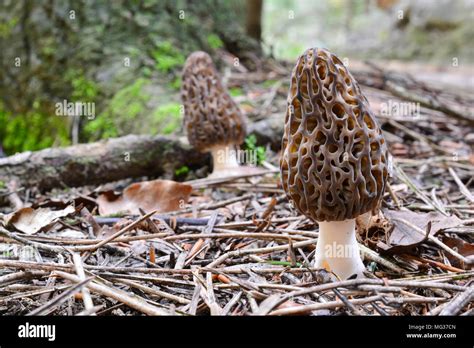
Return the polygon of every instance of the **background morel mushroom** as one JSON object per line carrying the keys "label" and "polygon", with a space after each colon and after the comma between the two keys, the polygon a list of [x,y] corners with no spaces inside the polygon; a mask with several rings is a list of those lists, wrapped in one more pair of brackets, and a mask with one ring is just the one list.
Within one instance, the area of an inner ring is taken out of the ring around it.
{"label": "background morel mushroom", "polygon": [[183,69],[181,95],[185,110],[184,124],[190,144],[200,152],[211,152],[213,159],[213,176],[218,176],[232,174],[239,166],[237,159],[235,147],[243,142],[246,132],[246,123],[243,115],[222,84],[211,58],[207,53],[199,51],[191,54],[187,59]]}
{"label": "background morel mushroom", "polygon": [[292,72],[285,124],[280,165],[283,187],[288,197],[299,211],[319,224],[319,236],[316,249],[316,267],[329,269],[342,279],[347,278],[354,274],[361,275],[365,269],[361,259],[355,233],[355,218],[364,213],[378,209],[384,191],[388,173],[387,162],[387,148],[380,129],[358,84],[343,64],[340,59],[325,49],[312,48],[307,50],[299,58]]}

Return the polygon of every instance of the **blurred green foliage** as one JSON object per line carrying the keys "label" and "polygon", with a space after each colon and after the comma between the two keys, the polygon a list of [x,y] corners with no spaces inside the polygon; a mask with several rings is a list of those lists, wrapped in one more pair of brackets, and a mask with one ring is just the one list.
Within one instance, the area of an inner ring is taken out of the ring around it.
{"label": "blurred green foliage", "polygon": [[270,80],[267,80],[262,83],[262,87],[267,88],[273,87],[278,81],[273,79],[268,79]]}
{"label": "blurred green foliage", "polygon": [[93,120],[88,122],[84,127],[84,131],[88,139],[95,140],[114,137],[127,134],[132,124],[136,122],[137,118],[145,109],[150,97],[143,89],[150,81],[144,78],[138,78],[132,83],[116,92],[109,102],[106,108]]}
{"label": "blurred green foliage", "polygon": [[159,43],[153,52],[153,57],[156,62],[156,69],[163,73],[168,73],[177,68],[183,65],[185,60],[185,56],[178,50],[174,47],[170,41],[165,41],[160,43]]}
{"label": "blurred green foliage", "polygon": [[176,131],[180,126],[182,122],[181,105],[177,103],[168,103],[158,107],[153,113],[153,122],[152,127],[157,131],[154,133],[170,134]]}
{"label": "blurred green foliage", "polygon": [[12,29],[17,25],[18,21],[18,17],[14,16],[11,18],[0,22],[0,37],[4,38],[9,36],[12,32]]}
{"label": "blurred green foliage", "polygon": [[219,36],[218,36],[215,34],[211,34],[207,36],[207,42],[209,46],[213,49],[217,49],[222,48],[224,44],[223,43]]}
{"label": "blurred green foliage", "polygon": [[84,71],[81,69],[70,69],[65,76],[65,80],[71,84],[72,88],[70,99],[73,101],[90,102],[94,102],[99,93],[98,86],[93,80],[86,78]]}
{"label": "blurred green foliage", "polygon": [[188,166],[183,166],[175,170],[175,176],[183,176],[189,173],[190,170]]}
{"label": "blurred green foliage", "polygon": [[243,94],[242,88],[237,87],[233,87],[229,89],[229,94],[233,97],[242,96]]}
{"label": "blurred green foliage", "polygon": [[30,150],[37,150],[48,147],[55,146],[64,146],[70,144],[68,135],[67,120],[62,117],[56,116],[53,111],[48,114],[42,113],[39,103],[35,102],[32,110],[20,115],[14,115],[5,109],[0,101],[0,138],[5,152],[12,154],[19,152]]}

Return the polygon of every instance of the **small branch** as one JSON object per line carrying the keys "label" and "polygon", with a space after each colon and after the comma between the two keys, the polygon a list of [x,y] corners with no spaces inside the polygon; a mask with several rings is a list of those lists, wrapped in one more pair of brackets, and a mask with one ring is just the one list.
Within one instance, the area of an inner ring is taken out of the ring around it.
{"label": "small branch", "polygon": [[104,245],[114,240],[126,232],[132,229],[148,218],[156,213],[156,210],[144,215],[137,220],[126,226],[114,234],[107,238],[92,246],[77,247],[73,249],[76,251],[88,251],[92,252],[98,249]]}
{"label": "small branch", "polygon": [[448,168],[449,172],[455,181],[459,188],[461,193],[472,203],[474,203],[474,197],[472,194],[463,183],[457,174],[453,169],[453,168],[450,167]]}
{"label": "small branch", "polygon": [[[307,305],[296,306],[292,307],[275,310],[268,314],[273,316],[277,315],[287,315],[306,314],[313,311],[317,310],[326,309],[332,309],[345,306],[347,305],[342,301],[331,301],[323,303],[318,303]],[[370,303],[379,300],[383,297],[379,295],[359,299],[347,300],[351,305],[357,305]]]}
{"label": "small branch", "polygon": [[[82,260],[80,255],[76,253],[72,253],[73,260],[77,274],[81,280],[85,280],[86,278],[83,265]],[[82,291],[84,305],[86,310],[91,310],[94,306],[92,299],[89,292],[88,288],[84,288]]]}
{"label": "small branch", "polygon": [[464,122],[468,122],[470,125],[474,125],[474,115],[470,114],[467,112],[462,113],[455,110],[437,100],[423,96],[407,90],[403,86],[395,84],[391,81],[386,81],[385,85],[390,92],[397,97],[417,103],[421,104],[420,105],[430,109],[442,112],[447,115],[457,119]]}
{"label": "small branch", "polygon": [[[169,315],[169,312],[148,303],[141,298],[129,294],[124,291],[107,286],[103,284],[93,282],[87,285],[90,290],[104,296],[109,297],[117,301],[121,302],[134,309],[145,314],[150,315]],[[60,277],[73,282],[80,283],[81,281],[79,277],[65,272],[59,271],[55,271],[54,274]]]}
{"label": "small branch", "polygon": [[51,312],[52,309],[62,304],[72,296],[81,290],[83,286],[90,282],[94,277],[89,277],[72,286],[67,290],[62,293],[58,296],[49,301],[43,305],[34,310],[27,314],[27,316],[33,316],[46,314],[45,311]]}
{"label": "small branch", "polygon": [[462,308],[472,301],[474,300],[474,287],[469,285],[465,291],[457,294],[442,310],[439,315],[442,316],[448,316],[457,315],[461,312]]}

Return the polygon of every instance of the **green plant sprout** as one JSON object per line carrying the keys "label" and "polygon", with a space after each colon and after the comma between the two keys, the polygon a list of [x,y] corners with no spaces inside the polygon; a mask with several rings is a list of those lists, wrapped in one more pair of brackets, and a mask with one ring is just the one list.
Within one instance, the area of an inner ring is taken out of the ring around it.
{"label": "green plant sprout", "polygon": [[255,152],[256,156],[257,165],[261,165],[265,160],[266,162],[266,151],[265,147],[261,146],[257,146],[257,140],[256,135],[252,134],[248,136],[247,136],[244,142],[245,149],[249,151]]}

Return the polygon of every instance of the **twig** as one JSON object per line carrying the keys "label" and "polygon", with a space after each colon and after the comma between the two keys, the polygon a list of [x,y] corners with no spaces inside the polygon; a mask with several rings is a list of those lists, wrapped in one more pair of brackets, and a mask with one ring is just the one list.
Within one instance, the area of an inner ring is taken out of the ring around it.
{"label": "twig", "polygon": [[213,233],[191,234],[184,234],[169,236],[165,237],[164,240],[173,240],[190,239],[213,238],[219,239],[234,238],[250,238],[260,240],[278,240],[287,241],[289,237],[295,240],[304,241],[310,239],[306,237],[293,236],[280,234],[270,233],[262,233],[240,232],[234,232],[230,233],[224,232],[226,233]]}
{"label": "twig", "polygon": [[[121,302],[134,309],[148,315],[168,315],[170,314],[166,311],[153,305],[149,304],[145,301],[137,296],[133,296],[123,291],[118,289],[112,288],[103,284],[99,284],[94,282],[89,283],[91,284],[87,284],[88,288],[92,291],[107,297],[113,298],[115,300]],[[59,271],[55,271],[53,274],[70,281],[78,283],[81,282],[80,277],[65,272]]]}
{"label": "twig", "polygon": [[21,298],[35,296],[40,295],[65,289],[70,287],[69,285],[65,285],[63,286],[55,286],[43,288],[36,290],[28,291],[11,295],[4,297],[0,298],[0,303],[2,303],[10,301],[14,299],[19,299]]}
{"label": "twig", "polygon": [[124,279],[116,279],[116,281],[130,286],[140,290],[146,293],[163,298],[166,298],[175,302],[182,304],[189,304],[191,301],[183,297],[174,295],[160,290],[151,288],[143,285],[136,282]]}
{"label": "twig", "polygon": [[463,307],[467,305],[470,302],[474,300],[474,286],[468,286],[466,290],[457,294],[442,310],[439,315],[442,316],[450,316],[459,314]]}
{"label": "twig", "polygon": [[451,175],[455,181],[459,188],[461,193],[470,201],[474,203],[474,197],[472,194],[463,183],[459,177],[454,170],[450,167],[448,169]]}
{"label": "twig", "polygon": [[51,311],[51,309],[60,305],[70,298],[73,295],[81,290],[83,286],[90,282],[94,277],[89,277],[70,287],[70,288],[51,300],[27,314],[27,316],[41,315],[45,313],[47,310]]}
{"label": "twig", "polygon": [[[163,221],[167,224],[170,224],[171,219],[176,222],[177,225],[205,225],[209,222],[207,218],[196,218],[176,217],[172,217],[165,215],[157,214],[150,218],[150,220],[154,220]],[[95,219],[97,223],[102,224],[108,225],[112,225],[124,219],[120,217],[104,217],[96,216]],[[133,219],[139,217],[136,215],[127,216]]]}
{"label": "twig", "polygon": [[17,272],[0,276],[0,287],[3,287],[14,281],[32,278],[37,277],[41,277],[48,274],[47,272],[39,271],[19,271],[21,272]]}
{"label": "twig", "polygon": [[464,122],[468,122],[470,125],[474,125],[474,115],[472,115],[467,112],[462,113],[457,111],[442,103],[432,98],[427,98],[423,96],[413,93],[413,91],[407,91],[403,86],[395,84],[391,81],[386,81],[386,85],[388,90],[393,94],[398,97],[414,102],[418,103],[422,106],[438,111],[442,112],[459,120]]}
{"label": "twig", "polygon": [[1,227],[0,228],[0,235],[4,235],[8,238],[15,240],[22,244],[31,246],[38,249],[47,251],[55,253],[59,253],[66,252],[68,251],[64,247],[52,246],[41,243],[38,243],[19,236],[17,234],[13,233],[10,232]]}
{"label": "twig", "polygon": [[[305,314],[316,310],[327,309],[333,309],[347,305],[342,301],[331,301],[324,303],[318,303],[307,305],[296,306],[292,307],[275,310],[268,314],[274,316],[277,315],[286,315]],[[377,295],[360,299],[346,300],[353,305],[357,305],[370,303],[379,300],[383,297],[381,295]]]}
{"label": "twig", "polygon": [[91,308],[92,309],[82,311],[76,314],[76,316],[90,316],[94,315],[100,310],[105,307],[103,306],[105,305],[99,305]]}
{"label": "twig", "polygon": [[[76,253],[72,253],[73,260],[77,274],[81,280],[85,280],[86,278],[83,265],[82,260],[80,255]],[[94,306],[90,293],[88,288],[86,287],[86,288],[82,289],[83,300],[84,304],[86,310],[91,310]]]}
{"label": "twig", "polygon": [[443,208],[438,206],[438,205],[430,200],[412,181],[406,174],[401,167],[395,164],[394,165],[398,178],[410,187],[417,195],[421,200],[427,204],[432,206],[435,209],[441,213],[446,216],[449,216]]}
{"label": "twig", "polygon": [[[273,247],[260,248],[243,250],[235,250],[224,254],[206,266],[209,268],[215,267],[223,262],[227,259],[234,256],[241,256],[251,254],[253,254],[270,253],[268,252],[287,250],[289,245],[289,244],[282,245]],[[306,246],[317,243],[317,239],[310,239],[310,240],[294,243],[294,247],[297,248]]]}
{"label": "twig", "polygon": [[98,249],[104,245],[114,240],[126,232],[132,229],[145,220],[156,213],[156,210],[144,215],[137,220],[126,226],[114,234],[107,238],[92,246],[77,247],[73,249],[76,251],[88,251],[92,252]]}
{"label": "twig", "polygon": [[377,253],[371,249],[362,244],[359,243],[359,246],[362,253],[366,258],[375,262],[397,273],[398,274],[403,274],[407,271],[403,269],[386,259],[382,257]]}

